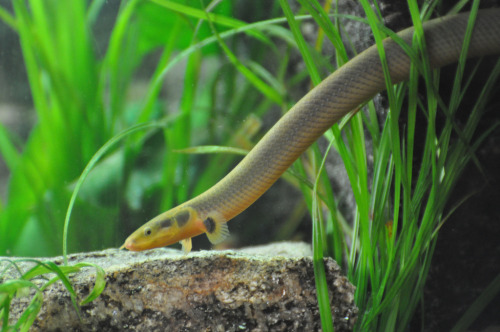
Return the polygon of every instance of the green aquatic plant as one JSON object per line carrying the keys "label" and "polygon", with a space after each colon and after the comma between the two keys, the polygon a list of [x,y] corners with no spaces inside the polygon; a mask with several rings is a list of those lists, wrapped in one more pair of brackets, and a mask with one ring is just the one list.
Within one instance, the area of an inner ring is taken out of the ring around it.
{"label": "green aquatic plant", "polygon": [[[69,293],[74,308],[80,318],[79,306],[86,304],[96,299],[102,292],[106,286],[104,269],[94,264],[82,262],[69,266],[66,265],[60,266],[50,261],[41,261],[33,259],[20,259],[12,260],[3,258],[0,262],[0,315],[1,319],[0,323],[1,331],[28,331],[35,320],[43,304],[43,293],[45,289],[51,285],[60,281]],[[87,296],[79,302],[77,302],[77,295],[68,277],[73,274],[77,273],[83,268],[91,267],[95,269],[96,273],[96,277],[94,286]],[[11,304],[16,297],[24,297],[28,296],[32,299],[15,322],[9,317]],[[31,267],[24,272],[20,265],[25,265],[30,262]]]}

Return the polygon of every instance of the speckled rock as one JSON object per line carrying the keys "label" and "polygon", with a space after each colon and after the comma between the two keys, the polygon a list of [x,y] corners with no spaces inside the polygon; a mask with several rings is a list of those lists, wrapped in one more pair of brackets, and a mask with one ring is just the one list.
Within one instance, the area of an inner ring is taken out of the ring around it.
{"label": "speckled rock", "polygon": [[[96,252],[71,255],[69,259],[70,264],[83,261],[98,264],[106,271],[107,286],[101,296],[94,301],[81,307],[81,321],[72,305],[68,292],[58,283],[51,286],[44,292],[44,305],[31,331],[316,331],[321,329],[317,303],[311,251],[306,243],[279,243],[235,251],[210,251],[194,252],[187,255],[172,249],[159,249],[137,253],[112,249]],[[354,288],[342,274],[337,264],[332,259],[325,259],[331,306],[336,331],[351,331],[357,316],[357,309],[354,304]],[[95,270],[88,268],[70,278],[81,300],[93,286]],[[26,296],[13,301],[11,315],[17,318],[30,300]],[[61,256],[49,260],[62,263]]]}

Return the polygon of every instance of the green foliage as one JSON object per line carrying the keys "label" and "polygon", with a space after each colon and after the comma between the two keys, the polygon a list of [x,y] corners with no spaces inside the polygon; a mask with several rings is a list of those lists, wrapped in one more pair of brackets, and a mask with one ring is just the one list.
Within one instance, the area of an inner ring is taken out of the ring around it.
{"label": "green foliage", "polygon": [[[3,259],[0,262],[0,303],[1,331],[28,331],[40,310],[43,303],[43,291],[50,285],[60,280],[69,293],[74,307],[79,317],[79,305],[83,305],[92,301],[100,295],[104,289],[106,284],[104,277],[104,270],[95,264],[85,263],[80,263],[70,266],[59,266],[52,262],[48,261],[44,262],[32,259],[15,260]],[[67,276],[80,271],[84,267],[93,267],[96,271],[96,278],[94,286],[86,298],[77,303],[77,295]],[[28,305],[15,323],[9,318],[10,306],[14,297],[31,296],[31,301]],[[18,264],[22,262],[30,262],[32,266],[28,271],[22,271]],[[20,274],[16,279],[15,274]]]}

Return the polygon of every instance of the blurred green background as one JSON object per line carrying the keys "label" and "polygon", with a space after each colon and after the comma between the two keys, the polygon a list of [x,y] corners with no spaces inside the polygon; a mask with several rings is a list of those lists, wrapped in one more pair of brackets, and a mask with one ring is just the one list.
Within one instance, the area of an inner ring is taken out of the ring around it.
{"label": "blurred green background", "polygon": [[[203,191],[223,176],[241,157],[229,154],[212,155],[176,153],[178,149],[205,144],[232,146],[249,150],[265,129],[258,118],[274,108],[273,122],[289,105],[285,100],[283,77],[290,33],[278,26],[271,26],[265,34],[261,31],[271,24],[263,24],[260,28],[237,31],[247,24],[231,17],[253,22],[282,14],[278,4],[255,0],[250,7],[224,0],[211,8],[211,28],[199,1],[18,1],[2,4],[1,23],[3,81],[0,138],[2,165],[0,212],[0,255],[33,256],[48,256],[60,254],[64,219],[72,191],[78,178],[94,153],[112,137],[136,124],[173,118],[161,128],[149,128],[130,135],[107,151],[86,180],[78,196],[69,227],[68,252],[88,251],[120,246],[128,234],[158,213]],[[223,40],[251,70],[251,78],[245,80],[218,45]],[[263,226],[252,222],[249,243],[266,243],[276,232],[257,239],[255,235]],[[295,225],[306,214],[305,205],[301,205],[292,219]],[[209,248],[209,244],[200,237],[194,245]],[[280,50],[271,37],[284,41]],[[263,59],[274,67],[264,68],[261,64]],[[266,217],[265,212],[257,212],[257,217]],[[303,72],[296,81],[306,78]]]}

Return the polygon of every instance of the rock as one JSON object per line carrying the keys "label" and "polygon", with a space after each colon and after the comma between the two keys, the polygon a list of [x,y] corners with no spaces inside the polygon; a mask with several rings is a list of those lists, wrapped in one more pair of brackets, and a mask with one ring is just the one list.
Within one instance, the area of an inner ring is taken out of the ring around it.
{"label": "rock", "polygon": [[[59,282],[48,287],[44,292],[44,303],[31,331],[318,331],[321,327],[317,302],[311,249],[308,244],[287,242],[237,250],[193,252],[187,255],[173,249],[159,249],[136,253],[114,249],[88,253],[69,255],[69,263],[88,262],[100,265],[106,272],[106,288],[96,300],[81,307],[81,321],[72,305],[69,294]],[[331,259],[325,259],[335,331],[352,331],[358,312],[354,304],[354,288],[342,274],[338,265]],[[71,280],[81,301],[94,285],[95,269],[88,268],[72,276]],[[14,299],[11,306],[11,319],[18,318],[30,300],[29,296]],[[48,259],[58,264],[62,263],[62,257]],[[31,265],[24,263],[23,271]]]}

